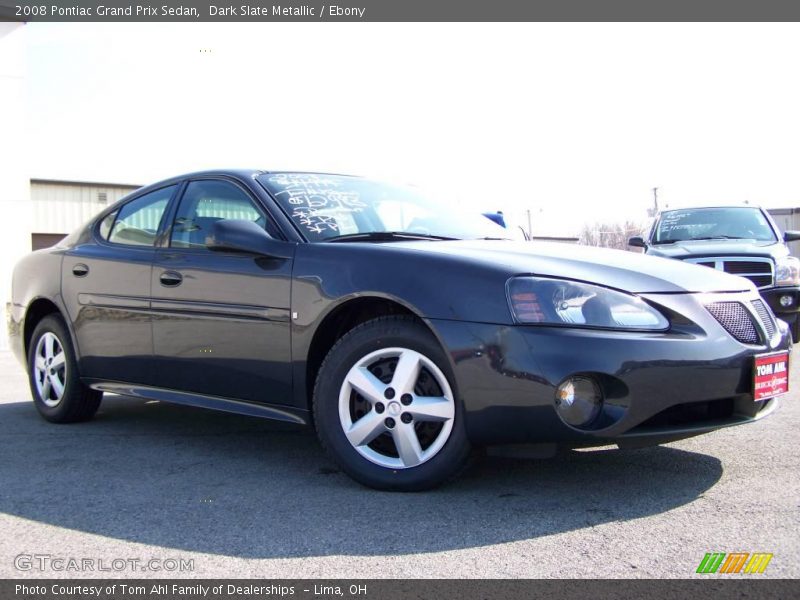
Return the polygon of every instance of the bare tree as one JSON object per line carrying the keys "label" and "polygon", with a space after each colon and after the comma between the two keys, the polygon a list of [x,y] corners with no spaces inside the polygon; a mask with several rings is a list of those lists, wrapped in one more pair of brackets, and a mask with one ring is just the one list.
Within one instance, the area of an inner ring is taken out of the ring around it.
{"label": "bare tree", "polygon": [[641,234],[643,227],[641,224],[628,220],[624,222],[612,222],[608,223],[600,222],[596,222],[593,224],[585,223],[581,231],[579,243],[585,245],[634,251],[641,251],[637,248],[632,248],[628,246],[628,239],[632,236]]}

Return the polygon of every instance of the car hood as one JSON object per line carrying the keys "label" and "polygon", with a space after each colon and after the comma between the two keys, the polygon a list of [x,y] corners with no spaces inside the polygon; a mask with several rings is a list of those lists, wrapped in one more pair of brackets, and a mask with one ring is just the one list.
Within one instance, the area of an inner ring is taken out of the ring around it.
{"label": "car hood", "polygon": [[774,242],[747,240],[698,240],[655,245],[649,246],[647,255],[679,259],[684,259],[692,257],[715,256],[748,256],[777,257],[785,255],[787,251],[785,245]]}
{"label": "car hood", "polygon": [[755,289],[749,280],[705,267],[631,252],[559,243],[465,240],[465,241],[413,242],[392,243],[388,245],[415,251],[450,256],[454,259],[473,264],[478,263],[506,271],[508,276],[526,274],[571,279],[590,282],[634,293],[701,293],[746,291]]}

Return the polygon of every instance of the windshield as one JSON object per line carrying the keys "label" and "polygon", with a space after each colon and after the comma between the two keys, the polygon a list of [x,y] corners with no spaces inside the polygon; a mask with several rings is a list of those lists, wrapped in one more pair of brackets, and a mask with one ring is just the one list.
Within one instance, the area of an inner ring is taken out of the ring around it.
{"label": "windshield", "polygon": [[748,239],[760,241],[776,241],[772,228],[759,208],[748,207],[730,207],[726,208],[711,208],[676,210],[662,213],[658,223],[652,243],[660,244],[703,239]]}
{"label": "windshield", "polygon": [[[355,239],[388,232],[399,234],[397,239],[426,237],[444,239],[512,238],[511,233],[478,213],[472,214],[427,198],[416,190],[349,176],[295,173],[262,174],[258,179],[277,200],[281,208],[311,242],[326,241],[351,236]],[[375,235],[373,239],[387,239],[386,235]]]}

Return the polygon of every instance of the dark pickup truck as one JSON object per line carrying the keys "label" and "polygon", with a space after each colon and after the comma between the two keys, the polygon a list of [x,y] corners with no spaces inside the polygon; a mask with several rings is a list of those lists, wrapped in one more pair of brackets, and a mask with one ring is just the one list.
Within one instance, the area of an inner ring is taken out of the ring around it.
{"label": "dark pickup truck", "polygon": [[766,210],[751,206],[717,206],[666,210],[659,213],[646,237],[632,237],[628,245],[644,248],[647,255],[676,259],[720,270],[747,278],[752,282],[775,314],[790,325],[794,342],[800,340],[800,260],[790,255],[786,242],[800,240],[800,231],[787,231],[782,234]]}

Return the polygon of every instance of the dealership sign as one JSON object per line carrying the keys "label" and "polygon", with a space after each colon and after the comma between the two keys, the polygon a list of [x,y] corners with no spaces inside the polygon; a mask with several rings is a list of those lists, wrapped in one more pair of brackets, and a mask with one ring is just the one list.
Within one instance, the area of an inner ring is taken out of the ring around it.
{"label": "dealership sign", "polygon": [[754,368],[754,400],[757,401],[783,394],[788,393],[788,374],[789,356],[788,352],[782,352],[765,355],[756,356]]}

